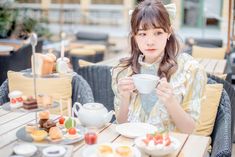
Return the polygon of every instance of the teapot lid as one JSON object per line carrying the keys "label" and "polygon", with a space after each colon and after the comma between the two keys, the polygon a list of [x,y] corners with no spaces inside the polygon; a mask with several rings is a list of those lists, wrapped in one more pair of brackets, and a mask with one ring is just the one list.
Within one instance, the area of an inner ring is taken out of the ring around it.
{"label": "teapot lid", "polygon": [[86,109],[92,110],[96,110],[104,108],[103,104],[99,103],[87,103],[82,106]]}

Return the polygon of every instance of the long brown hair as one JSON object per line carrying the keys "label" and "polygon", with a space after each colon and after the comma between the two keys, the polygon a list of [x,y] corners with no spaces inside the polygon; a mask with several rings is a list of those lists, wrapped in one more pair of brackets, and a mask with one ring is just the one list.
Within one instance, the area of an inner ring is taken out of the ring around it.
{"label": "long brown hair", "polygon": [[120,61],[120,65],[124,65],[124,69],[123,70],[128,67],[131,66],[133,73],[139,73],[140,69],[140,65],[138,62],[138,58],[141,53],[142,55],[142,53],[139,49],[137,44],[135,40],[135,36],[138,32],[138,30],[140,26],[141,25],[143,29],[147,30],[147,29],[160,27],[161,28],[166,32],[171,34],[166,44],[164,55],[161,62],[159,66],[158,75],[161,77],[166,77],[168,81],[169,81],[172,74],[175,73],[178,67],[177,63],[176,58],[179,52],[179,43],[171,27],[171,24],[168,12],[167,11],[162,2],[158,0],[145,0],[138,4],[138,5],[135,9],[132,14],[131,21],[131,31],[129,37],[130,37],[131,49],[131,57],[123,59]]}

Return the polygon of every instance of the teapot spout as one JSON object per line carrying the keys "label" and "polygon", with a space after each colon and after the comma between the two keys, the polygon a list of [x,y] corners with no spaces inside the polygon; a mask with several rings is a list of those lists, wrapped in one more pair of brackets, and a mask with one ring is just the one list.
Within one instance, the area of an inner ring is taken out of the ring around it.
{"label": "teapot spout", "polygon": [[105,124],[110,122],[112,118],[113,114],[114,116],[114,111],[112,110],[105,115],[104,116]]}

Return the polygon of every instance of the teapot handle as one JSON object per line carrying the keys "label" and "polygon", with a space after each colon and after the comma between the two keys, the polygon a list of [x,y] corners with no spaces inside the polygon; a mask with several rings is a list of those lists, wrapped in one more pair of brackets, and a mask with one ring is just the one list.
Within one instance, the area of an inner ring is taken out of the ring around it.
{"label": "teapot handle", "polygon": [[80,109],[82,105],[80,103],[76,102],[75,102],[73,106],[72,111],[73,116],[75,116],[75,114],[78,118],[78,114],[77,105],[79,108]]}

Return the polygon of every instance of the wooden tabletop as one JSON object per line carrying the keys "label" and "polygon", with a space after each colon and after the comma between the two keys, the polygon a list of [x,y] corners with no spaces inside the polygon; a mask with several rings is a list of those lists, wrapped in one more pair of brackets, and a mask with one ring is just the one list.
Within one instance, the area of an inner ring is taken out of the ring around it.
{"label": "wooden tabletop", "polygon": [[[9,156],[12,152],[13,146],[18,142],[16,135],[17,130],[18,130],[28,123],[35,121],[35,113],[11,112],[0,109],[0,151],[1,157]],[[173,133],[172,131],[171,135],[178,139],[180,142],[180,146],[174,153],[167,156],[168,157],[203,157],[205,154],[209,145],[210,139],[211,138],[200,136],[183,134],[179,133]],[[96,130],[98,137],[98,143],[108,142],[115,143],[123,144],[134,145],[134,140],[120,135],[120,134],[115,131],[116,124],[108,124],[104,127]],[[73,144],[73,155],[71,155],[75,157],[77,156],[81,157],[82,152],[87,146],[84,141],[83,141]],[[57,115],[53,115],[49,118],[56,120],[60,117]],[[141,155],[144,157],[149,157],[146,155]]]}

